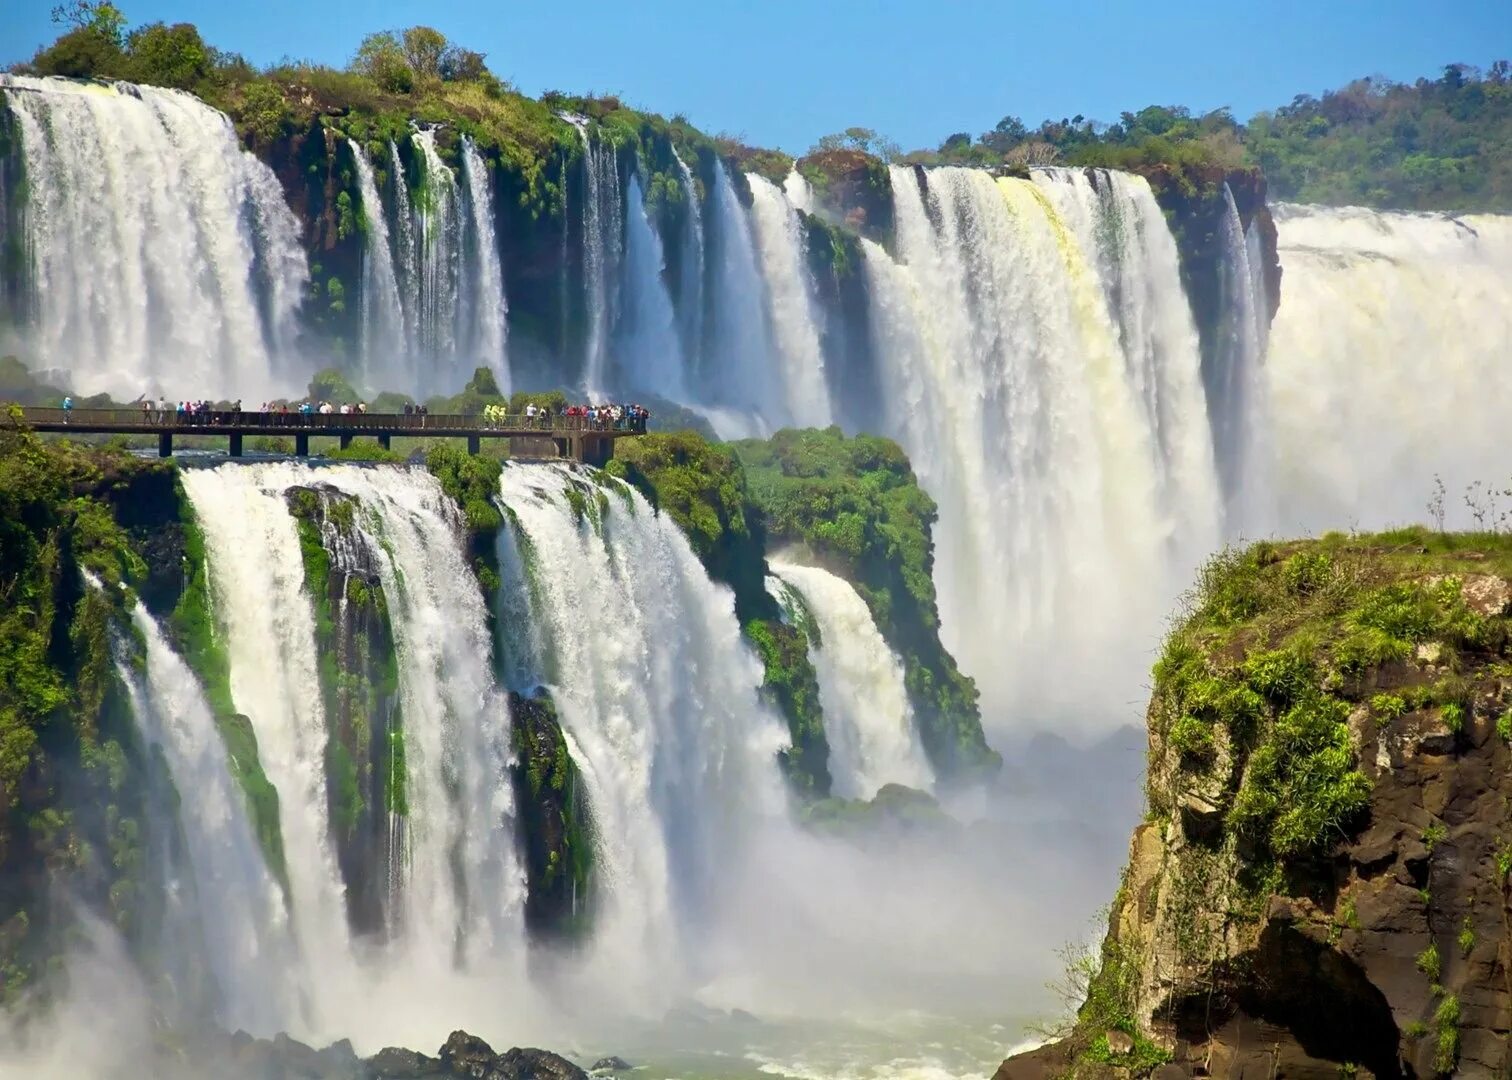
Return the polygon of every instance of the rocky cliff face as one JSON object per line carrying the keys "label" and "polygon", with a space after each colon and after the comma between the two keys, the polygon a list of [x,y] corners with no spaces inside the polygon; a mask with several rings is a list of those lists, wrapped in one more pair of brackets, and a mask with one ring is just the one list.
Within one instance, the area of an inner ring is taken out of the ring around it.
{"label": "rocky cliff face", "polygon": [[1149,813],[1132,838],[1130,858],[1076,1025],[1064,1041],[1004,1063],[997,1080],[1055,1075],[1264,1076],[1505,1076],[1512,1067],[1512,935],[1509,931],[1509,874],[1512,870],[1512,662],[1512,539],[1502,536],[1447,537],[1414,530],[1380,536],[1256,549],[1215,563],[1158,665],[1149,718]]}

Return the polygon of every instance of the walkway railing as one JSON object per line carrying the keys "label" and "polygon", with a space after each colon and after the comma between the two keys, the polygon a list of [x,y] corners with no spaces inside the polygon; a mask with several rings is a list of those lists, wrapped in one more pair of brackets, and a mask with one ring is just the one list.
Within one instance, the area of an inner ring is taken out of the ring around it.
{"label": "walkway railing", "polygon": [[42,428],[74,427],[83,430],[122,432],[227,433],[233,429],[248,433],[303,431],[313,434],[387,433],[391,435],[488,435],[529,434],[562,435],[582,433],[643,434],[646,427],[642,419],[623,419],[617,422],[589,417],[551,415],[531,417],[515,413],[491,420],[479,415],[447,414],[274,412],[221,410],[179,412],[175,409],[73,409],[28,407],[21,409],[25,424]]}

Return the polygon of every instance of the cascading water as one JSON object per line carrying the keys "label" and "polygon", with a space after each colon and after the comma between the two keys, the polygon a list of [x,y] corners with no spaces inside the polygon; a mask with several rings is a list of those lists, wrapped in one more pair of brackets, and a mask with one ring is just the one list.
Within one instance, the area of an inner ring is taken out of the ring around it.
{"label": "cascading water", "polygon": [[674,148],[673,155],[679,171],[687,213],[687,225],[684,232],[678,298],[679,322],[682,334],[684,355],[687,359],[686,365],[696,377],[703,368],[705,246],[702,204],[697,183],[691,170]]}
{"label": "cascading water", "polygon": [[[117,670],[128,692],[137,726],[148,744],[161,750],[187,812],[180,815],[191,880],[172,890],[173,904],[194,904],[192,923],[204,933],[202,956],[213,972],[220,998],[217,1019],[231,1029],[241,1028],[268,1037],[297,1018],[299,972],[283,891],[269,872],[247,813],[245,796],[228,769],[227,752],[201,688],[183,660],[170,647],[154,619],[138,601],[131,620],[145,645],[145,678],[124,655],[117,658]],[[188,942],[176,941],[176,948],[194,948]]]}
{"label": "cascading water", "polygon": [[[1120,665],[1119,677],[1106,680],[1111,698],[1089,708],[1119,709],[1138,684],[1145,657],[1126,643],[1127,626],[1146,626],[1152,638],[1184,572],[1177,550],[1182,521],[1159,497],[1168,467],[1121,348],[1091,259],[1037,184],[954,168],[932,170],[925,195],[912,169],[893,168],[898,263],[874,244],[864,244],[874,336],[891,433],[904,444],[923,483],[940,505],[936,567],[944,640],[982,687],[988,716],[1088,715],[1085,683],[1075,675],[1090,663]],[[1208,422],[1200,412],[1176,418],[1184,429]]]}
{"label": "cascading water", "polygon": [[706,365],[701,373],[700,399],[712,407],[711,418],[722,437],[738,437],[755,434],[786,422],[765,307],[766,285],[761,276],[747,217],[722,160],[716,163],[710,242],[711,274],[711,307]]}
{"label": "cascading water", "polygon": [[298,224],[268,166],[242,150],[230,119],[186,93],[120,83],[109,86],[50,78],[0,76],[0,90],[18,121],[29,196],[24,216],[35,317],[21,333],[34,366],[64,368],[78,393],[109,392],[129,400],[145,393],[177,395],[210,387],[223,396],[264,397],[299,381],[293,362],[294,319],[308,280]]}
{"label": "cascading water", "polygon": [[[296,932],[310,968],[320,973],[324,989],[352,987],[355,973],[343,885],[331,842],[325,788],[326,727],[311,604],[305,588],[300,540],[281,492],[309,471],[291,463],[184,470],[180,476],[204,534],[217,622],[224,632],[233,701],[252,723],[265,772],[280,794],[280,818]],[[318,1012],[327,996],[317,994],[311,1004]]]}
{"label": "cascading water", "polygon": [[823,351],[805,256],[803,232],[797,214],[785,195],[763,177],[749,172],[746,177],[753,195],[752,220],[769,301],[774,340],[779,356],[785,417],[798,427],[826,427],[832,422]]}
{"label": "cascading water", "polygon": [[1218,492],[1211,433],[1207,422],[1197,329],[1183,291],[1177,247],[1146,179],[1107,169],[1034,169],[1034,183],[1048,196],[1057,216],[1071,229],[1082,252],[1096,268],[1100,288],[1124,354],[1127,380],[1143,405],[1146,425],[1153,434],[1161,509],[1175,522],[1177,540],[1185,547],[1187,563],[1201,557],[1216,545],[1220,531]]}
{"label": "cascading water", "polygon": [[[514,650],[518,657],[549,656],[533,681],[549,684],[575,762],[584,780],[598,833],[595,851],[603,898],[593,946],[618,985],[634,993],[662,987],[676,968],[695,959],[674,946],[707,922],[725,867],[738,857],[743,831],[763,817],[781,817],[785,800],[774,757],[787,733],[756,697],[762,669],[742,640],[729,591],[711,583],[678,527],[620,484],[601,507],[587,475],[565,466],[510,466],[504,470],[500,488],[523,548],[504,587],[524,598],[541,638]],[[566,493],[575,485],[589,510],[578,512]]]}
{"label": "cascading water", "polygon": [[783,183],[783,190],[790,204],[796,209],[810,214],[815,213],[815,203],[812,186],[796,169],[790,170]]}
{"label": "cascading water", "polygon": [[[404,306],[401,300],[390,242],[388,218],[377,188],[372,167],[362,146],[354,141],[350,145],[356,173],[365,229],[362,299],[362,352],[364,373],[370,385],[410,375],[403,366],[413,349],[407,330]],[[398,162],[390,143],[391,167]],[[401,172],[396,174],[396,183],[403,187]]]}
{"label": "cascading water", "polygon": [[395,244],[398,285],[406,329],[404,340],[406,354],[401,360],[409,385],[420,388],[422,367],[420,363],[418,332],[421,309],[421,287],[420,256],[415,218],[405,169],[396,143],[389,141],[390,182],[394,195]]}
{"label": "cascading water", "polygon": [[584,282],[588,331],[585,346],[584,385],[591,398],[604,397],[610,333],[616,318],[617,282],[624,229],[617,160],[614,148],[596,140],[590,135],[587,119],[568,115],[567,120],[578,130],[584,150],[585,196],[583,223]]}
{"label": "cascading water", "polygon": [[661,237],[648,218],[639,176],[632,173],[629,184],[625,232],[624,283],[625,298],[616,335],[616,349],[621,369],[617,383],[624,389],[643,393],[651,391],[677,401],[685,397],[686,389],[683,355],[673,306],[664,281],[665,259]]}
{"label": "cascading water", "polygon": [[422,373],[421,384],[424,390],[456,390],[451,384],[459,381],[455,361],[457,345],[457,311],[462,282],[462,218],[460,210],[460,194],[454,172],[441,158],[435,146],[434,130],[416,130],[410,138],[423,165],[421,194],[416,207],[419,287],[418,300],[417,342],[430,361],[430,369]]}
{"label": "cascading water", "polygon": [[1258,251],[1258,234],[1253,224],[1246,233],[1230,188],[1224,184],[1225,214],[1223,227],[1222,288],[1223,303],[1221,333],[1215,367],[1206,373],[1208,406],[1212,422],[1214,448],[1225,496],[1228,532],[1241,535],[1273,520],[1275,514],[1268,483],[1271,449],[1266,442],[1268,408],[1266,404],[1263,366],[1269,322]]}
{"label": "cascading water", "polygon": [[834,795],[850,798],[871,798],[883,784],[896,783],[928,790],[934,778],[919,741],[905,685],[903,664],[887,645],[863,600],[847,581],[820,568],[773,561],[772,570],[780,582],[796,590],[818,627],[818,645],[810,648],[818,676]]}
{"label": "cascading water", "polygon": [[1437,475],[1447,487],[1446,514],[1450,525],[1474,526],[1461,492],[1473,482],[1504,485],[1509,471],[1506,456],[1507,343],[1512,340],[1512,217],[1382,213],[1361,209],[1281,205],[1275,209],[1284,274],[1280,309],[1270,332],[1265,370],[1276,462],[1277,527],[1284,532],[1353,526],[1371,527],[1425,520]]}
{"label": "cascading water", "polygon": [[492,369],[502,392],[508,395],[510,379],[506,355],[507,307],[503,272],[494,221],[492,190],[488,169],[471,138],[464,135],[460,141],[468,220],[471,227],[466,284],[470,315],[466,338],[470,350],[469,363]]}

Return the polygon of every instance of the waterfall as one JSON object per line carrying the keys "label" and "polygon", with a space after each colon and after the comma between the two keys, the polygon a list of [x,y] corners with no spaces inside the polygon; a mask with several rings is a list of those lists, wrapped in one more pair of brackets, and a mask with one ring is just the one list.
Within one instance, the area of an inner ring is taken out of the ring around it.
{"label": "waterfall", "polygon": [[406,354],[403,358],[405,381],[419,392],[421,384],[418,331],[421,308],[421,292],[420,255],[414,214],[405,169],[396,144],[392,140],[388,144],[390,168],[390,182],[394,191],[397,264],[400,299],[406,327],[404,342]]}
{"label": "waterfall", "polygon": [[1216,547],[1220,533],[1218,484],[1201,372],[1201,357],[1196,326],[1182,287],[1177,246],[1145,178],[1104,169],[1034,169],[1034,182],[1050,199],[1057,216],[1071,228],[1079,246],[1096,268],[1098,281],[1124,355],[1126,377],[1144,408],[1144,424],[1153,435],[1160,510],[1175,523],[1175,537],[1186,549],[1184,562],[1192,563]]}
{"label": "waterfall", "polygon": [[816,212],[815,202],[812,187],[809,183],[794,167],[784,179],[783,190],[790,204],[796,209],[811,214]]}
{"label": "waterfall", "polygon": [[266,1037],[285,1027],[298,1012],[296,957],[282,891],[269,873],[248,815],[244,794],[228,769],[227,752],[204,694],[187,665],[166,641],[160,628],[140,602],[135,603],[131,621],[145,644],[145,671],[140,674],[125,655],[117,656],[117,670],[127,690],[136,724],[147,744],[161,751],[182,800],[181,822],[191,880],[170,889],[171,905],[194,904],[196,923],[204,934],[202,956],[213,972],[220,997],[217,1020],[229,1029],[241,1028]]}
{"label": "waterfall", "polygon": [[704,288],[705,258],[702,204],[693,174],[674,147],[673,155],[679,170],[688,217],[683,239],[678,305],[686,366],[697,376],[702,370],[704,323]]}
{"label": "waterfall", "polygon": [[471,138],[464,135],[461,139],[463,174],[471,236],[469,268],[465,283],[470,296],[471,324],[468,329],[472,366],[487,366],[493,371],[502,393],[509,394],[510,380],[505,350],[507,327],[507,300],[493,210],[492,188],[488,170]]}
{"label": "waterfall", "polygon": [[617,280],[624,229],[617,160],[614,148],[592,138],[585,117],[567,116],[568,121],[577,129],[584,149],[585,201],[583,216],[584,272],[587,307],[588,333],[585,349],[584,384],[590,398],[604,397],[610,331],[615,322],[617,293],[614,287]]}
{"label": "waterfall", "polygon": [[1465,487],[1475,482],[1504,486],[1509,471],[1505,454],[1507,343],[1512,340],[1512,217],[1385,213],[1361,209],[1281,205],[1275,208],[1283,273],[1281,306],[1268,343],[1264,377],[1270,406],[1280,530],[1370,527],[1426,520],[1436,474],[1444,481],[1449,526],[1476,525],[1462,499]]}
{"label": "waterfall", "polygon": [[724,162],[718,160],[712,203],[712,299],[706,364],[702,373],[701,400],[721,409],[712,413],[721,436],[732,437],[755,434],[786,422],[780,389],[773,366],[773,351],[765,307],[766,285],[761,275],[746,214],[737,197]]}
{"label": "waterfall", "polygon": [[[305,589],[300,540],[281,492],[308,474],[307,468],[290,463],[183,470],[180,477],[204,534],[218,627],[222,628],[230,666],[231,691],[238,710],[251,719],[265,773],[280,794],[280,815],[295,926],[308,963],[327,985],[350,987],[355,977],[343,886],[330,837],[324,766],[327,736],[310,597]],[[313,1004],[318,1010],[324,996],[319,994]]]}
{"label": "waterfall", "polygon": [[435,146],[434,130],[415,130],[411,140],[423,164],[421,195],[416,206],[419,290],[417,341],[431,366],[420,378],[420,392],[456,392],[468,372],[459,372],[455,363],[457,344],[457,318],[462,272],[462,219],[459,206],[460,196],[454,172],[443,162]]}
{"label": "waterfall", "polygon": [[76,394],[107,392],[129,400],[146,393],[176,396],[209,391],[218,396],[256,398],[287,390],[301,382],[294,322],[309,276],[300,242],[300,228],[272,171],[241,147],[229,118],[184,92],[118,83],[109,86],[58,79],[0,75],[0,89],[18,122],[29,198],[24,219],[35,319],[21,331],[32,365],[65,368]]}
{"label": "waterfall", "polygon": [[624,280],[625,300],[615,341],[622,371],[616,384],[623,389],[643,393],[650,391],[678,401],[685,396],[684,364],[673,306],[664,281],[665,261],[662,239],[647,215],[639,175],[630,175],[625,232]]}
{"label": "waterfall", "polygon": [[[362,346],[363,370],[370,387],[405,375],[403,364],[412,352],[391,249],[387,215],[376,186],[373,169],[361,144],[353,141],[350,146],[356,172],[365,228],[362,298]],[[392,168],[397,165],[397,156],[390,142]],[[402,171],[395,174],[396,182],[403,187]],[[408,225],[407,215],[400,228]]]}
{"label": "waterfall", "polygon": [[[651,990],[664,986],[676,967],[694,958],[673,946],[709,918],[722,871],[739,852],[743,830],[758,818],[783,814],[784,796],[774,754],[787,738],[781,723],[756,699],[762,669],[742,639],[729,590],[711,583],[678,527],[629,488],[611,481],[615,491],[600,503],[587,473],[565,466],[506,465],[501,482],[502,497],[527,544],[534,570],[504,583],[522,596],[541,632],[539,649],[549,658],[535,681],[549,684],[575,762],[587,791],[596,828],[596,869],[604,894],[593,943],[618,986]],[[590,510],[579,515],[566,492],[576,485]]]}
{"label": "waterfall", "polygon": [[[187,471],[184,479],[206,532],[217,599],[226,615],[235,701],[251,718],[263,746],[266,771],[284,796],[283,817],[296,913],[315,907],[310,894],[322,899],[342,891],[325,838],[327,813],[319,763],[325,737],[313,651],[299,655],[291,646],[313,633],[295,525],[282,496],[289,488],[321,483],[354,498],[363,509],[356,523],[368,548],[376,553],[398,652],[410,816],[401,880],[400,948],[426,971],[485,957],[519,958],[524,879],[515,854],[506,766],[509,754],[509,714],[502,693],[494,682],[485,606],[461,546],[459,513],[427,472],[402,468],[378,472],[354,466],[320,468],[282,463]],[[347,938],[344,927],[327,945],[339,952]]]}
{"label": "waterfall", "polygon": [[1258,250],[1258,237],[1253,225],[1246,233],[1230,188],[1224,184],[1225,210],[1222,239],[1222,319],[1216,368],[1208,373],[1208,398],[1215,452],[1222,479],[1230,533],[1246,533],[1274,518],[1274,508],[1268,492],[1269,447],[1264,444],[1268,416],[1263,381],[1263,366],[1269,320]]}
{"label": "waterfall", "polygon": [[[862,244],[889,432],[903,443],[924,485],[940,505],[935,574],[946,644],[980,684],[989,715],[1088,715],[1087,665],[1118,668],[1097,708],[1120,709],[1146,666],[1145,654],[1127,645],[1127,627],[1146,627],[1153,645],[1160,618],[1190,567],[1181,566],[1182,519],[1159,495],[1177,476],[1150,424],[1147,404],[1120,344],[1095,262],[1038,184],[954,167],[929,171],[925,193],[912,169],[893,168],[898,262],[873,243]],[[1202,412],[1177,418],[1181,432],[1207,421]],[[1124,275],[1149,272],[1134,265]]]}
{"label": "waterfall", "polygon": [[771,310],[771,321],[781,369],[785,412],[794,425],[804,427],[826,427],[832,420],[820,335],[804,249],[804,235],[796,212],[783,193],[761,176],[749,172],[746,177],[753,195],[752,220]]}
{"label": "waterfall", "polygon": [[779,580],[798,591],[818,630],[818,646],[810,649],[818,676],[835,796],[870,799],[885,783],[898,783],[922,789],[931,788],[934,778],[920,744],[906,690],[903,665],[884,640],[862,598],[847,581],[823,569],[773,561],[772,570]]}

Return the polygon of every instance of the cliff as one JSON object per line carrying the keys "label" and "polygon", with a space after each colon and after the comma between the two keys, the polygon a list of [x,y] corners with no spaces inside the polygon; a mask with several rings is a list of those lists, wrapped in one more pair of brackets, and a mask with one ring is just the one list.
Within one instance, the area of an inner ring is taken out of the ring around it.
{"label": "cliff", "polygon": [[1512,536],[1446,535],[1413,529],[1388,534],[1254,547],[1211,563],[1158,663],[1149,713],[1148,813],[1132,838],[1130,858],[1075,1022],[1065,1040],[1003,1063],[997,1080],[1056,1076],[1507,1076],[1512,998],[1512,936],[1509,932],[1512,738]]}

